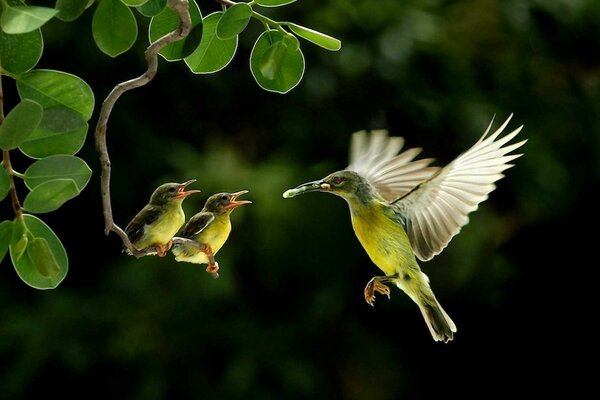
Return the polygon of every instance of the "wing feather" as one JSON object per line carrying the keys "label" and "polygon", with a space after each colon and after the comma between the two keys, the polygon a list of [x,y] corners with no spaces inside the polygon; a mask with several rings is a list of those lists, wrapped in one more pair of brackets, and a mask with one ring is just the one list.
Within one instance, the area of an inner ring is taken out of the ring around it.
{"label": "wing feather", "polygon": [[440,168],[428,166],[435,160],[431,158],[413,161],[416,156],[423,150],[419,148],[411,148],[400,153],[405,142],[402,137],[389,137],[386,130],[374,130],[369,134],[365,131],[356,132],[352,136],[350,148],[350,164],[346,169],[356,172],[365,178],[386,201],[393,201],[407,194],[419,184],[429,179],[438,172]]}
{"label": "wing feather", "polygon": [[427,261],[442,251],[452,239],[469,220],[468,214],[476,210],[479,204],[487,199],[489,194],[496,188],[494,183],[505,176],[501,173],[512,166],[509,162],[518,158],[523,154],[509,154],[523,145],[527,140],[507,145],[521,131],[523,125],[503,136],[500,136],[512,118],[512,114],[492,135],[487,136],[493,123],[493,119],[483,135],[472,147],[415,189],[394,203],[407,217],[407,232],[416,255],[420,260]]}

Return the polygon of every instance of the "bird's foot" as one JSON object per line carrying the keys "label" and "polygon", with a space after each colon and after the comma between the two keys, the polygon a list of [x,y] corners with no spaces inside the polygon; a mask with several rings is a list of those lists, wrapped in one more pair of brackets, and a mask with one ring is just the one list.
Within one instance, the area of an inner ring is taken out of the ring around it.
{"label": "bird's foot", "polygon": [[385,280],[388,277],[373,277],[367,284],[364,290],[364,296],[366,301],[369,305],[374,306],[375,296],[375,292],[385,295],[390,299],[390,288],[381,281]]}
{"label": "bird's foot", "polygon": [[218,262],[215,261],[214,263],[209,263],[209,264],[206,269],[206,272],[212,275],[215,279],[219,278],[218,269],[219,271],[219,266]]}
{"label": "bird's foot", "polygon": [[160,244],[156,245],[156,252],[159,257],[164,257],[172,246],[172,242],[171,241],[166,245],[164,245]]}

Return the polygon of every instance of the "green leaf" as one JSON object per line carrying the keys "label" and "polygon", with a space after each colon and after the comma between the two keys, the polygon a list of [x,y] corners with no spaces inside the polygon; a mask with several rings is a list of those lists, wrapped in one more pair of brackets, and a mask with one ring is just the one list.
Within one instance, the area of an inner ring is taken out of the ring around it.
{"label": "green leaf", "polygon": [[13,225],[12,221],[7,220],[0,223],[0,263],[3,260],[8,250],[12,237],[12,225]]}
{"label": "green leaf", "polygon": [[126,5],[132,7],[137,7],[142,6],[150,0],[120,0]]}
{"label": "green leaf", "polygon": [[234,37],[242,32],[248,24],[252,15],[252,7],[245,3],[237,3],[226,10],[217,25],[216,34],[219,39],[229,39]]}
{"label": "green leaf", "polygon": [[23,100],[16,105],[6,117],[0,126],[0,148],[4,150],[10,150],[17,147],[31,134],[41,121],[43,112],[42,107],[36,102],[28,100]]}
{"label": "green leaf", "polygon": [[99,49],[106,54],[112,57],[115,57],[125,52],[131,48],[135,42],[138,33],[136,20],[131,10],[119,0],[102,0],[95,11],[92,21],[92,29],[93,37]]}
{"label": "green leaf", "polygon": [[283,6],[294,2],[297,0],[255,0],[256,4],[257,4],[264,7],[274,7]]}
{"label": "green leaf", "polygon": [[33,239],[27,246],[27,255],[34,266],[43,277],[56,277],[60,271],[60,268],[51,250],[48,242],[46,239],[38,237]]}
{"label": "green leaf", "polygon": [[286,93],[296,86],[301,81],[304,71],[304,57],[300,49],[295,49],[287,45],[284,39],[284,34],[279,31],[271,30],[263,33],[257,40],[252,50],[250,58],[250,63],[251,71],[256,81],[263,89],[279,93]]}
{"label": "green leaf", "polygon": [[200,74],[204,74],[216,72],[226,67],[233,58],[237,48],[238,40],[237,36],[224,40],[218,38],[216,34],[216,27],[223,13],[221,12],[216,12],[204,17],[202,39],[200,44],[192,54],[184,59],[186,63],[192,72]]}
{"label": "green leaf", "polygon": [[[190,13],[191,23],[191,30],[189,35],[183,39],[165,46],[159,53],[162,57],[169,61],[181,60],[190,54],[197,47],[200,42],[202,34],[202,17],[199,8],[194,0],[190,0],[188,7]],[[160,13],[151,19],[149,30],[149,40],[152,43],[178,28],[179,22],[178,14],[170,8],[166,8]]]}
{"label": "green leaf", "polygon": [[58,11],[57,18],[63,21],[72,21],[76,19],[84,12],[88,5],[89,1],[87,0],[57,0],[55,6]]}
{"label": "green leaf", "polygon": [[32,158],[43,158],[51,155],[62,154],[72,155],[78,152],[83,145],[87,134],[88,125],[79,114],[65,107],[58,106],[44,110],[43,116],[39,125],[19,147],[23,153]]}
{"label": "green leaf", "polygon": [[78,191],[83,190],[89,181],[91,176],[92,172],[88,165],[81,159],[77,157],[68,155],[56,155],[41,159],[32,164],[25,172],[25,183],[28,188],[32,190],[45,183],[61,179],[68,179],[74,182]]}
{"label": "green leaf", "polygon": [[0,30],[0,65],[2,70],[16,75],[28,71],[36,65],[42,55],[43,47],[42,31],[38,29],[31,32],[20,34],[6,34]]}
{"label": "green leaf", "polygon": [[[25,246],[28,252],[19,257],[15,257],[14,247],[11,242],[10,250],[11,258],[16,271],[19,276],[25,283],[34,288],[41,289],[51,289],[55,288],[62,282],[68,271],[68,258],[65,250],[61,242],[55,234],[45,223],[35,216],[24,214],[23,219],[29,238],[29,242],[33,243],[38,238],[44,239],[47,242],[49,251],[55,261],[48,271],[52,275],[53,269],[57,267],[59,271],[53,276],[44,276],[40,271],[40,265],[35,263],[40,253],[40,249],[35,249],[34,254],[35,260],[31,260],[29,245]],[[18,225],[16,220],[14,226]],[[34,246],[42,247],[38,244]],[[41,251],[45,253],[46,249]]]}
{"label": "green leaf", "polygon": [[10,184],[8,175],[5,168],[2,166],[0,166],[0,200],[2,200],[6,197],[8,193],[10,188]]}
{"label": "green leaf", "polygon": [[341,41],[337,39],[322,33],[309,28],[304,27],[293,23],[285,23],[290,29],[293,32],[297,35],[315,44],[328,50],[335,51],[340,50],[341,46]]}
{"label": "green leaf", "polygon": [[165,9],[167,0],[150,0],[143,5],[137,8],[138,12],[143,15],[147,17],[152,17],[158,14]]}
{"label": "green leaf", "polygon": [[39,28],[59,12],[57,10],[45,7],[33,6],[26,6],[24,5],[11,7],[4,3],[2,15],[0,18],[0,25],[5,33],[12,34],[20,34],[33,31]]}
{"label": "green leaf", "polygon": [[74,179],[55,179],[43,183],[35,187],[25,198],[23,204],[23,208],[27,211],[33,213],[44,213],[53,211],[57,209],[69,200],[75,197],[80,193]]}
{"label": "green leaf", "polygon": [[17,77],[17,87],[19,94],[22,99],[30,99],[40,104],[45,109],[57,106],[63,106],[78,112],[83,118],[86,121],[90,119],[94,108],[94,96],[90,87],[82,80],[76,76],[64,72],[51,70],[33,70]]}

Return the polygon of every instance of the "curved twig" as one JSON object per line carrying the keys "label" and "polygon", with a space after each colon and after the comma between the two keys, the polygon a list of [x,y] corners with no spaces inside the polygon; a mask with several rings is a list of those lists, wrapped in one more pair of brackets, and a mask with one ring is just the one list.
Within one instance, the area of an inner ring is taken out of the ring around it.
{"label": "curved twig", "polygon": [[101,192],[105,226],[104,232],[107,236],[111,231],[119,235],[123,242],[124,247],[137,257],[146,255],[148,251],[140,251],[134,248],[125,232],[113,221],[110,193],[111,164],[106,141],[107,125],[110,115],[115,104],[122,94],[128,91],[145,85],[151,81],[156,74],[158,66],[158,54],[161,49],[170,44],[184,38],[189,34],[191,27],[191,20],[188,8],[188,0],[168,0],[167,6],[178,14],[180,21],[177,29],[160,38],[149,46],[145,52],[145,58],[149,67],[143,74],[136,78],[117,84],[103,102],[95,131],[96,148],[99,155],[101,166]]}

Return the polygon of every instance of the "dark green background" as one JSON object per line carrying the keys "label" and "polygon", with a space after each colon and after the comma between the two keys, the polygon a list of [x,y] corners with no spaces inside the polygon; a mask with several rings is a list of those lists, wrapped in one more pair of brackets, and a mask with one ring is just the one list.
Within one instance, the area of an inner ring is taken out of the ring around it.
{"label": "dark green background", "polygon": [[[218,257],[222,277],[215,281],[199,266],[174,262],[173,257],[134,259],[123,255],[116,235],[104,236],[97,159],[91,134],[81,154],[96,173],[84,194],[43,218],[63,240],[70,255],[70,273],[57,290],[42,292],[24,286],[5,259],[0,272],[0,399],[32,398],[36,395],[140,399],[406,399],[539,395],[585,390],[594,371],[575,361],[597,359],[598,267],[596,257],[600,163],[600,2],[593,0],[412,0],[304,0],[268,13],[276,19],[293,21],[342,38],[342,50],[333,54],[303,41],[307,69],[302,83],[286,96],[263,92],[252,80],[248,65],[249,52],[262,27],[253,21],[241,38],[235,62],[216,75],[192,75],[183,64],[160,62],[159,74],[150,85],[125,95],[116,107],[107,132],[113,164],[113,202],[116,221],[123,227],[142,206],[159,183],[197,178],[202,194],[186,199],[185,210],[190,217],[211,193],[248,189],[254,203],[233,213],[234,232]],[[349,137],[355,130],[385,127],[443,165],[475,143],[495,113],[498,124],[514,111],[510,130],[524,123],[525,154],[445,251],[423,266],[439,299],[459,327],[454,343],[434,343],[416,306],[398,289],[371,308],[364,301],[361,290],[372,276],[379,273],[353,235],[345,202],[332,196],[317,194],[282,200],[282,191],[346,166]],[[142,52],[148,42],[142,28],[135,49],[113,60],[94,48],[90,9],[74,23],[51,22],[44,30],[46,49],[38,68],[55,68],[79,75],[93,87],[98,106],[115,83],[138,75],[144,68]],[[6,109],[15,105],[14,86],[5,78]],[[202,0],[204,16],[217,5]],[[15,156],[16,167],[24,171],[26,161]],[[4,201],[1,212],[10,218],[10,204]]]}

